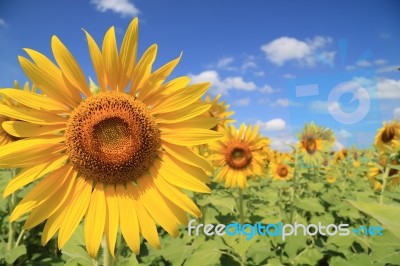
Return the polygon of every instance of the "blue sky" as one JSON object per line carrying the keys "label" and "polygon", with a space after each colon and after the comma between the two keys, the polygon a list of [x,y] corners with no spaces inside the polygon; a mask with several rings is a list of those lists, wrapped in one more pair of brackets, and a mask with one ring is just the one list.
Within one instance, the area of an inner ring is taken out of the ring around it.
{"label": "blue sky", "polygon": [[183,52],[183,58],[172,76],[189,75],[193,81],[211,81],[210,94],[221,93],[236,113],[234,118],[240,123],[258,123],[264,135],[270,137],[274,148],[285,149],[288,143],[295,143],[296,133],[307,121],[333,128],[338,140],[336,147],[355,145],[365,147],[372,144],[374,134],[384,121],[392,120],[396,114],[400,118],[400,71],[395,70],[400,66],[400,3],[396,1],[260,1],[187,1],[121,0],[43,1],[1,0],[0,8],[0,87],[12,86],[14,79],[24,83],[26,78],[18,63],[17,56],[24,55],[22,48],[33,48],[51,57],[50,40],[52,35],[57,35],[72,52],[88,76],[94,77],[82,28],[89,31],[99,44],[108,27],[115,25],[119,42],[132,17],[139,16],[139,50],[141,54],[152,42],[159,45],[156,67],[160,66]]}

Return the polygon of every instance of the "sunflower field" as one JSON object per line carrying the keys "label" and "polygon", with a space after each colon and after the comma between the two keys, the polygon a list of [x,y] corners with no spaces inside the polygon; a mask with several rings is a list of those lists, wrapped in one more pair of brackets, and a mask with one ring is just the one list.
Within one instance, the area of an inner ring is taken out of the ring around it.
{"label": "sunflower field", "polygon": [[21,87],[16,81],[14,88],[0,88],[0,192],[0,265],[9,265],[288,265],[400,265],[400,122],[396,119],[386,122],[377,131],[373,146],[365,150],[353,146],[334,151],[333,147],[336,137],[331,129],[310,121],[297,134],[297,142],[284,152],[272,150],[269,137],[261,134],[257,125],[236,124],[230,105],[217,96],[207,95],[208,83],[191,84],[188,76],[167,79],[180,60],[180,56],[157,69],[151,69],[157,53],[157,44],[150,46],[141,57],[137,57],[138,35],[138,19],[133,19],[125,33],[121,47],[117,47],[114,27],[108,30],[100,47],[89,33],[85,33],[96,80],[87,79],[76,59],[57,36],[51,39],[51,49],[56,62],[36,50],[24,49],[30,58],[18,57],[20,64],[30,81]]}

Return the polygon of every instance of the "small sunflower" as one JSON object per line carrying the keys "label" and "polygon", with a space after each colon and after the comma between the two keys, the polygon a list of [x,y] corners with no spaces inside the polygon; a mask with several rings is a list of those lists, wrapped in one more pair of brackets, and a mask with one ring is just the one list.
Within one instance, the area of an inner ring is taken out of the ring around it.
{"label": "small sunflower", "polygon": [[313,165],[317,165],[321,164],[324,160],[323,155],[331,149],[334,140],[333,133],[329,130],[323,127],[319,127],[314,124],[315,123],[305,124],[305,125],[302,131],[298,136],[299,140],[300,141],[298,145],[300,149],[300,153],[305,163]]}
{"label": "small sunflower", "polygon": [[210,95],[206,95],[205,102],[212,105],[211,106],[210,108],[206,114],[207,114],[212,117],[216,117],[218,121],[218,124],[212,129],[217,131],[221,128],[223,128],[230,123],[234,123],[236,120],[229,118],[236,112],[232,111],[229,111],[230,105],[224,103],[227,103],[224,101],[220,101],[220,97],[223,95],[219,94],[212,99]]}
{"label": "small sunflower", "polygon": [[345,160],[343,159],[347,158],[348,152],[346,148],[343,148],[337,152],[335,152],[334,156],[334,160],[336,164],[340,163],[340,161]]}
{"label": "small sunflower", "polygon": [[[9,127],[10,123],[14,123],[12,122],[16,120],[12,118],[12,117],[0,114],[0,146],[5,145],[14,141],[20,139],[7,132],[7,130]],[[15,106],[19,106],[19,104],[15,101],[10,98],[7,97],[6,94],[2,94],[2,90],[0,88],[0,105],[3,105],[11,107]],[[35,92],[36,90],[35,86],[30,87],[28,82],[27,81],[24,85],[22,89],[18,82],[14,80],[14,87],[16,90],[20,90],[29,91]],[[3,127],[4,124],[4,129]]]}
{"label": "small sunflower", "polygon": [[213,153],[210,157],[216,167],[218,167],[220,171],[216,174],[216,180],[218,181],[225,182],[225,187],[233,187],[238,186],[243,190],[246,186],[248,177],[263,176],[265,171],[264,162],[265,155],[262,147],[267,143],[266,139],[261,136],[258,131],[258,127],[246,126],[243,123],[238,130],[232,125],[226,128],[224,138],[220,141],[210,144],[210,148]]}
{"label": "small sunflower", "polygon": [[33,60],[19,57],[22,68],[34,84],[38,86],[44,95],[11,89],[3,89],[2,93],[20,104],[28,106],[31,110],[20,107],[0,105],[0,114],[17,120],[9,124],[16,138],[24,134],[25,139],[0,147],[0,167],[13,167],[24,168],[22,172],[10,182],[4,192],[4,197],[42,177],[40,181],[22,200],[15,208],[10,217],[11,222],[30,212],[23,228],[30,229],[46,220],[41,240],[44,245],[58,231],[58,245],[61,249],[84,218],[84,237],[89,255],[95,258],[104,233],[110,250],[113,255],[119,229],[131,250],[138,254],[140,247],[140,234],[154,247],[160,247],[156,224],[161,226],[175,238],[178,234],[178,224],[185,225],[188,220],[186,212],[197,217],[201,215],[200,211],[182,189],[200,192],[211,192],[205,184],[208,178],[203,169],[212,170],[211,165],[203,158],[191,151],[188,146],[203,144],[220,139],[222,134],[209,130],[217,122],[215,118],[200,116],[209,109],[209,105],[198,101],[209,88],[209,83],[190,85],[187,76],[165,81],[180,60],[180,56],[154,71],[152,67],[157,51],[157,45],[151,45],[137,61],[138,20],[134,18],[128,27],[118,53],[114,27],[107,30],[101,50],[91,36],[86,33],[89,50],[100,91],[92,94],[84,74],[72,54],[55,35],[52,39],[52,49],[57,65],[41,53],[30,49],[24,49]]}
{"label": "small sunflower", "polygon": [[384,123],[382,128],[380,129],[375,137],[375,141],[374,143],[378,150],[382,152],[396,152],[399,148],[400,150],[400,125],[399,121],[396,119],[392,122],[390,122]]}
{"label": "small sunflower", "polygon": [[293,175],[293,169],[288,163],[288,162],[290,158],[284,158],[287,156],[282,157],[276,161],[272,161],[269,166],[269,173],[272,178],[272,180],[288,180],[292,179]]}

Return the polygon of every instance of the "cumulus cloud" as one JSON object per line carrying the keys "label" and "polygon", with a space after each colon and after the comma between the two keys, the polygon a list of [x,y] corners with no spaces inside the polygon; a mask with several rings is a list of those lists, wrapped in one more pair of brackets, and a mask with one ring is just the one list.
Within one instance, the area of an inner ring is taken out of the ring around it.
{"label": "cumulus cloud", "polygon": [[251,100],[249,99],[251,98],[246,97],[248,98],[244,98],[233,101],[233,103],[231,104],[238,106],[247,106],[249,105]]}
{"label": "cumulus cloud", "polygon": [[125,16],[132,17],[137,16],[140,12],[140,10],[132,3],[128,0],[91,0],[91,3],[95,5],[97,10],[101,12],[105,12],[109,10],[119,14],[123,17],[127,17]]}
{"label": "cumulus cloud", "polygon": [[229,90],[233,90],[252,91],[256,89],[256,85],[252,82],[248,82],[244,81],[242,77],[238,76],[229,77],[222,79],[219,75],[217,71],[213,70],[208,70],[202,72],[198,74],[187,74],[191,79],[192,83],[207,82],[211,82],[211,88],[210,92],[214,94],[218,94],[220,93],[225,95],[228,94]]}
{"label": "cumulus cloud", "polygon": [[286,128],[286,123],[283,119],[279,118],[277,118],[264,122],[259,120],[255,123],[260,126],[260,130],[265,131],[277,131],[282,130]]}
{"label": "cumulus cloud", "polygon": [[344,129],[341,129],[335,132],[335,133],[338,138],[347,138],[352,136],[352,134],[348,131]]}
{"label": "cumulus cloud", "polygon": [[400,67],[400,65],[391,65],[389,66],[381,67],[376,70],[377,73],[383,73],[394,72],[398,72]]}
{"label": "cumulus cloud", "polygon": [[383,78],[385,79],[379,79],[377,85],[379,98],[386,99],[396,99],[400,98],[400,80],[398,80]]}
{"label": "cumulus cloud", "polygon": [[270,94],[276,91],[269,85],[267,84],[265,85],[261,88],[260,89],[259,91],[263,93]]}
{"label": "cumulus cloud", "polygon": [[292,135],[288,134],[279,134],[281,135],[273,136],[269,137],[271,141],[271,143],[270,147],[275,150],[281,151],[282,152],[287,151],[291,151],[292,150],[291,146],[295,145],[297,142],[297,141]]}
{"label": "cumulus cloud", "polygon": [[267,60],[277,65],[281,66],[288,61],[295,60],[302,64],[309,66],[313,66],[318,61],[324,62],[328,64],[332,64],[335,56],[335,51],[328,51],[324,50],[326,46],[332,42],[332,38],[326,37],[316,36],[314,39],[302,41],[295,38],[284,36],[286,37],[281,37],[261,46],[261,50],[265,53]]}
{"label": "cumulus cloud", "polygon": [[396,108],[395,108],[393,112],[394,112],[394,116],[400,119],[400,107]]}

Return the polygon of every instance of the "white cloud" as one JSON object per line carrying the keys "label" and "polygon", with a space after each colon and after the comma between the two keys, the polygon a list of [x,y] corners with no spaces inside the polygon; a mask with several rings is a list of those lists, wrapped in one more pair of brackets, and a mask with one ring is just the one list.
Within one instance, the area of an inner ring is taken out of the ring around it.
{"label": "white cloud", "polygon": [[326,101],[316,100],[315,101],[311,101],[308,106],[308,108],[315,112],[324,113],[328,111],[327,103]]}
{"label": "white cloud", "polygon": [[272,106],[276,106],[285,107],[289,106],[289,100],[286,98],[282,98],[278,99],[270,105]]}
{"label": "white cloud", "polygon": [[268,60],[280,66],[288,61],[295,60],[302,64],[309,66],[314,66],[317,60],[322,61],[329,64],[333,63],[335,52],[331,51],[322,51],[328,44],[332,42],[332,38],[328,37],[324,37],[318,36],[311,40],[302,41],[295,38],[285,36],[276,39],[269,43],[265,44],[261,46],[261,50],[265,52],[267,59]]}
{"label": "white cloud", "polygon": [[400,98],[400,80],[388,79],[384,78],[386,79],[379,79],[377,84],[379,97],[385,99],[389,99]]}
{"label": "white cloud", "polygon": [[0,27],[5,27],[7,25],[4,19],[0,18]]}
{"label": "white cloud", "polygon": [[345,147],[343,144],[336,140],[333,145],[332,150],[335,151],[339,151]]}
{"label": "white cloud", "polygon": [[267,84],[265,85],[261,88],[260,89],[259,91],[263,93],[270,94],[276,91],[269,85]]}
{"label": "white cloud", "polygon": [[379,68],[378,68],[376,72],[379,73],[385,73],[399,71],[400,65],[390,65],[392,66],[387,66]]}
{"label": "white cloud", "polygon": [[296,76],[292,74],[288,73],[282,76],[285,78],[288,79],[296,78]]}
{"label": "white cloud", "polygon": [[377,65],[383,65],[387,63],[387,60],[382,59],[378,59],[373,62]]}
{"label": "white cloud", "polygon": [[233,105],[240,106],[248,106],[250,103],[250,98],[246,97],[248,98],[244,98],[236,100],[233,103]]}
{"label": "white cloud", "polygon": [[234,58],[232,57],[224,57],[217,61],[216,67],[220,69],[231,70],[236,70],[236,68],[235,68],[230,65],[234,62]]}
{"label": "white cloud", "polygon": [[241,69],[242,67],[243,72],[244,71],[250,68],[257,68],[257,64],[253,61],[247,61],[243,63]]}
{"label": "white cloud", "polygon": [[282,151],[290,151],[292,150],[291,146],[295,145],[298,141],[292,136],[288,134],[284,134],[282,135],[272,136],[270,137],[271,143],[270,147],[275,150]]}
{"label": "white cloud", "polygon": [[91,3],[95,5],[97,10],[101,12],[105,12],[109,10],[119,14],[123,17],[127,16],[132,17],[137,16],[140,12],[140,10],[132,3],[128,0],[91,0]]}
{"label": "white cloud", "polygon": [[395,108],[393,112],[395,117],[399,118],[400,120],[400,107],[396,108]]}
{"label": "white cloud", "polygon": [[248,82],[244,81],[242,77],[238,76],[230,77],[223,79],[219,76],[218,72],[214,70],[208,70],[202,72],[198,74],[193,74],[189,73],[188,75],[191,79],[192,83],[207,82],[211,82],[211,92],[215,94],[219,94],[220,93],[225,95],[229,93],[227,92],[232,89],[247,91],[252,91],[256,89],[256,85],[252,82]]}
{"label": "white cloud", "polygon": [[280,118],[276,118],[265,122],[259,120],[255,123],[260,126],[260,130],[265,131],[277,131],[285,129],[286,125],[286,123],[284,120]]}
{"label": "white cloud", "polygon": [[253,75],[260,77],[266,76],[265,75],[264,71],[258,71],[253,73],[255,74]]}
{"label": "white cloud", "polygon": [[336,136],[339,138],[347,138],[352,136],[352,134],[348,131],[344,129],[340,129],[339,131],[336,131]]}
{"label": "white cloud", "polygon": [[361,67],[369,67],[373,64],[372,63],[366,60],[361,60],[357,62],[357,65]]}

